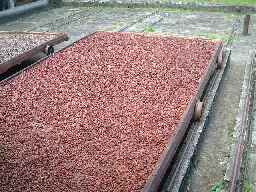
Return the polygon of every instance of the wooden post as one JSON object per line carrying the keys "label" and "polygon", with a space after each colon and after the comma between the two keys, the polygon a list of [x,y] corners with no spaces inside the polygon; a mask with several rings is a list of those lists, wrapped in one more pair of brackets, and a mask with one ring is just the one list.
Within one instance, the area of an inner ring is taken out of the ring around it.
{"label": "wooden post", "polygon": [[249,35],[249,29],[250,19],[250,15],[246,15],[244,19],[243,34],[244,35]]}

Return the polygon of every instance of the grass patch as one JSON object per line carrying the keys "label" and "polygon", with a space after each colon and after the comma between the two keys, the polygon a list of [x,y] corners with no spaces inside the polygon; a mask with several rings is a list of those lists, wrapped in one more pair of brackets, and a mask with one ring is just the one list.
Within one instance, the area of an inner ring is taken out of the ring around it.
{"label": "grass patch", "polygon": [[151,26],[147,26],[144,30],[144,32],[148,33],[153,32],[155,32],[155,29]]}

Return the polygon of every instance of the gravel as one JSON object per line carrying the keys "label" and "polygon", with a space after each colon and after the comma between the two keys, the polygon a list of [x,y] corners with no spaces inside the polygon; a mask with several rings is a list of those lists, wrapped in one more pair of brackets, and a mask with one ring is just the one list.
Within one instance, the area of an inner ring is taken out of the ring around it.
{"label": "gravel", "polygon": [[56,38],[59,35],[49,34],[45,34],[47,35],[41,34],[35,34],[15,33],[7,33],[5,32],[1,33],[0,31],[0,64],[2,64],[11,59],[16,57],[21,54],[30,50],[38,46],[51,40]]}
{"label": "gravel", "polygon": [[199,81],[206,70],[207,64],[214,52],[216,46],[215,42],[198,39],[190,39],[167,37],[147,36],[129,33],[116,33],[98,32],[86,38],[81,39],[72,46],[58,53],[9,81],[1,84],[0,97],[0,173],[1,191],[125,191],[129,192],[141,190],[155,167],[168,141],[175,133],[175,128],[188,104],[197,91]]}

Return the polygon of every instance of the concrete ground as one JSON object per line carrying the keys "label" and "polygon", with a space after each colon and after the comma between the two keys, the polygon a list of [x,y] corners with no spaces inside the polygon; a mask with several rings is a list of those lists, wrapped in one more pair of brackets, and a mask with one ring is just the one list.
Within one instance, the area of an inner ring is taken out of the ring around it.
{"label": "concrete ground", "polygon": [[[56,31],[67,32],[71,39],[56,48],[60,49],[86,35],[98,30],[111,31],[123,31],[144,32],[148,33],[152,32],[164,35],[190,36],[197,36],[214,39],[221,39],[226,42],[233,23],[242,16],[241,15],[209,12],[198,12],[163,9],[154,9],[136,8],[132,9],[126,8],[88,7],[79,7],[65,6],[60,8],[48,9],[37,11],[27,15],[21,16],[16,19],[0,23],[0,30],[21,31]],[[233,130],[239,99],[243,77],[244,65],[249,55],[248,51],[256,45],[256,28],[254,24],[250,36],[245,37],[240,35],[234,39],[233,49],[230,66],[228,67],[217,98],[212,109],[212,113],[207,130],[205,131],[200,143],[198,152],[195,156],[192,169],[188,177],[188,187],[189,191],[209,191],[213,185],[222,180],[225,172],[228,159]],[[256,19],[253,15],[253,21]]]}
{"label": "concrete ground", "polygon": [[[222,181],[226,170],[227,163],[229,159],[231,143],[233,142],[233,134],[235,123],[235,118],[237,113],[239,102],[242,83],[243,79],[244,67],[249,57],[249,51],[256,48],[256,28],[254,24],[256,18],[254,14],[252,21],[250,36],[245,36],[241,35],[242,31],[241,32],[242,25],[240,25],[239,31],[239,35],[234,39],[234,43],[232,49],[231,63],[227,70],[225,77],[212,110],[209,126],[204,134],[200,144],[198,153],[194,159],[194,163],[189,180],[189,185],[190,191],[207,191],[215,182],[215,186]],[[250,178],[254,178],[254,181],[247,181],[251,184],[254,182],[254,192],[256,189],[255,182],[256,172],[251,168]],[[256,159],[254,155],[254,159],[251,159],[252,166],[255,166]],[[214,169],[220,170],[217,173]],[[208,170],[204,168],[208,166]],[[219,177],[219,181],[215,180]]]}

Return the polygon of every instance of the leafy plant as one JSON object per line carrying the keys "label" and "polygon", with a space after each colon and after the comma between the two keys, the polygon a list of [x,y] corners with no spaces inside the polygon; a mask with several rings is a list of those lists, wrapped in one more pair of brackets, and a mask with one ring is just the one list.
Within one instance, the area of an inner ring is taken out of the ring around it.
{"label": "leafy plant", "polygon": [[243,188],[243,192],[253,192],[253,188],[252,184],[248,181],[244,181]]}
{"label": "leafy plant", "polygon": [[224,181],[220,181],[216,183],[215,183],[210,190],[210,192],[220,192],[224,189],[225,185]]}

